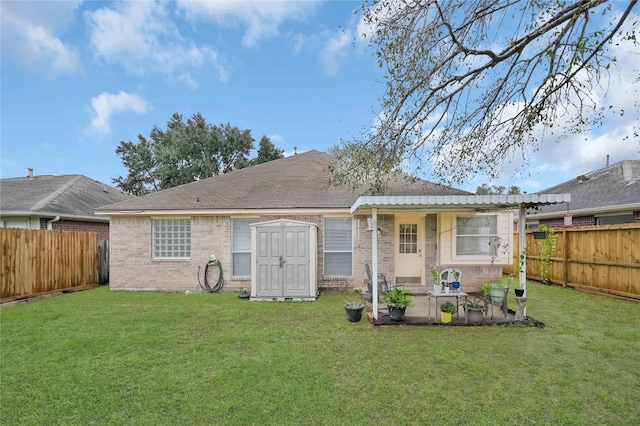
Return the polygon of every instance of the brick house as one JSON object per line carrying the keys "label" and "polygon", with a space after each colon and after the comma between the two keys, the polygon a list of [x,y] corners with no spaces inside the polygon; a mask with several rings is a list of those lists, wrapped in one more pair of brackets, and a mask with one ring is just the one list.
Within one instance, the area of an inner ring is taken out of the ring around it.
{"label": "brick house", "polygon": [[95,209],[102,206],[129,199],[133,197],[105,184],[82,175],[34,175],[30,168],[26,177],[0,179],[0,227],[95,232],[101,240],[109,240],[109,222],[107,218],[95,215]]}
{"label": "brick house", "polygon": [[[513,209],[525,204],[530,207],[540,200],[540,196],[476,196],[464,191],[401,175],[394,175],[384,196],[362,196],[345,188],[330,185],[330,165],[334,157],[318,151],[309,151],[100,208],[96,213],[109,216],[111,233],[110,258],[110,285],[112,289],[184,291],[199,290],[198,269],[208,265],[213,255],[223,276],[225,290],[252,289],[252,298],[294,297],[314,298],[318,292],[362,288],[366,278],[365,264],[370,264],[374,272],[383,272],[392,284],[401,284],[416,292],[424,291],[433,284],[431,267],[457,266],[463,271],[462,290],[479,291],[483,282],[501,277],[501,265],[511,263]],[[543,203],[567,199],[555,196]],[[501,247],[490,243],[502,240]]]}
{"label": "brick house", "polygon": [[549,205],[541,206],[527,215],[526,221],[528,229],[535,229],[542,224],[551,227],[564,227],[564,214],[571,214],[571,226],[609,225],[640,222],[640,160],[625,160],[579,176],[571,180],[541,191],[547,194],[553,194],[566,193],[571,194],[571,202],[564,205]]}

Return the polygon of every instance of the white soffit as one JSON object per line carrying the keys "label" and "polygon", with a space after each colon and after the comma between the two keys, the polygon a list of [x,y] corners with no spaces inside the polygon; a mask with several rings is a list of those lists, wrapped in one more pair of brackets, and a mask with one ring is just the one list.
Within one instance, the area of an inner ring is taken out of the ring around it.
{"label": "white soffit", "polygon": [[569,202],[571,198],[571,194],[522,194],[520,195],[461,195],[433,196],[365,196],[359,197],[350,209],[350,213],[354,214],[362,210],[368,210],[373,207],[397,209],[408,208],[415,208],[450,209],[454,208],[467,209],[513,209],[522,206],[528,207]]}

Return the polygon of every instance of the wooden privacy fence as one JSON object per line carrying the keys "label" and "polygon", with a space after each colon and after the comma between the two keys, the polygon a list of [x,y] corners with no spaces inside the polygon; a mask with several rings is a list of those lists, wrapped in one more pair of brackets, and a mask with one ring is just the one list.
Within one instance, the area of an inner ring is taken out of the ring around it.
{"label": "wooden privacy fence", "polygon": [[[556,244],[549,275],[550,282],[566,286],[608,293],[631,298],[640,299],[640,223],[633,224],[563,228],[555,229],[557,236]],[[542,263],[540,255],[540,240],[535,240],[531,231],[526,234],[527,260],[527,279],[541,280],[540,274]],[[518,231],[514,236],[514,263],[518,262],[519,256]],[[513,270],[513,266],[504,266],[503,271],[510,274]]]}
{"label": "wooden privacy fence", "polygon": [[90,285],[94,285],[98,282],[97,271],[97,237],[96,233],[2,228],[0,232],[0,242],[2,249],[1,260],[0,297],[5,301],[35,294],[61,290]]}

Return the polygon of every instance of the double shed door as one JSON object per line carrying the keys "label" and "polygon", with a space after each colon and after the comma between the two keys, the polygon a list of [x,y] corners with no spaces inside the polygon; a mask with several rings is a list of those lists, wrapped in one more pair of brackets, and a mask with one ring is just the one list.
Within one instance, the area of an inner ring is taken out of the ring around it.
{"label": "double shed door", "polygon": [[310,259],[310,227],[300,226],[272,227],[266,226],[256,228],[256,277],[257,285],[256,292],[258,297],[309,297],[311,292]]}

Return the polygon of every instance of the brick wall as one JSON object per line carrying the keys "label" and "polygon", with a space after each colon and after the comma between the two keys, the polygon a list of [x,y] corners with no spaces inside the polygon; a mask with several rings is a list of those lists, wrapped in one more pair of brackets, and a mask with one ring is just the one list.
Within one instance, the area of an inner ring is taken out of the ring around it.
{"label": "brick wall", "polygon": [[115,289],[179,291],[195,291],[200,290],[198,283],[198,267],[202,268],[200,274],[202,280],[204,273],[204,268],[209,260],[210,255],[214,254],[220,261],[225,278],[225,288],[236,288],[249,287],[248,282],[235,282],[230,280],[231,267],[230,230],[230,219],[226,217],[192,217],[191,222],[191,260],[154,260],[152,256],[152,218],[112,217],[110,224],[111,241],[110,246],[110,288]]}
{"label": "brick wall", "polygon": [[[361,288],[366,290],[366,285],[365,280],[368,279],[365,267],[367,263],[373,268],[372,261],[372,232],[367,232],[367,218],[370,216],[358,216],[356,229],[354,231],[354,251],[353,280],[349,284],[351,288]],[[394,282],[395,278],[394,270],[393,251],[394,250],[393,243],[394,219],[393,215],[378,215],[377,219],[380,230],[378,237],[378,273],[384,273],[388,281]]]}
{"label": "brick wall", "polygon": [[[215,255],[221,264],[225,279],[224,290],[231,291],[252,287],[250,279],[231,279],[231,217],[191,217],[191,258],[187,260],[154,260],[152,256],[152,218],[124,217],[112,217],[110,224],[110,287],[114,289],[180,291],[198,291],[198,266],[202,280],[205,267],[211,255]],[[317,224],[318,228],[317,281],[319,292],[342,291],[354,288],[366,288],[364,281],[367,277],[364,263],[371,263],[371,233],[367,231],[367,216],[358,216],[354,222],[353,277],[325,277],[323,273],[323,217],[319,215],[271,215],[260,217],[261,221],[287,219]],[[378,226],[381,232],[378,236],[378,262],[379,272],[384,273],[389,281],[395,283],[394,258],[394,215],[378,215]],[[463,291],[480,291],[483,282],[501,277],[501,267],[489,265],[449,265],[460,268],[463,272]],[[425,217],[425,241],[423,249],[425,282],[428,290],[432,284],[430,268],[437,263],[437,215],[431,214]],[[448,265],[440,265],[441,270]]]}
{"label": "brick wall", "polygon": [[[588,216],[574,216],[572,219],[572,226],[589,226],[596,225],[596,220],[595,216],[592,215]],[[564,226],[564,218],[553,218],[555,219],[540,220],[538,224],[543,224],[548,227],[559,228]]]}
{"label": "brick wall", "polygon": [[[99,240],[109,240],[109,223],[103,222],[93,222],[61,219],[58,221],[52,223],[52,230],[65,231],[76,231],[93,232],[97,234]],[[49,219],[40,218],[40,229],[46,230]]]}
{"label": "brick wall", "polygon": [[[231,217],[192,217],[191,222],[191,260],[153,260],[151,250],[152,222],[151,218],[123,218],[115,217],[111,220],[110,269],[110,285],[112,289],[182,291],[196,291],[200,289],[197,279],[198,266],[201,268],[201,280],[204,273],[204,268],[209,259],[210,255],[214,254],[221,264],[225,279],[224,290],[231,291],[252,287],[250,279],[231,279]],[[323,277],[323,217],[319,215],[270,215],[261,217],[260,221],[268,221],[280,219],[290,219],[318,225],[317,281],[319,291],[340,291],[352,288],[355,280],[351,277]],[[354,270],[364,278],[364,263],[354,263]]]}

